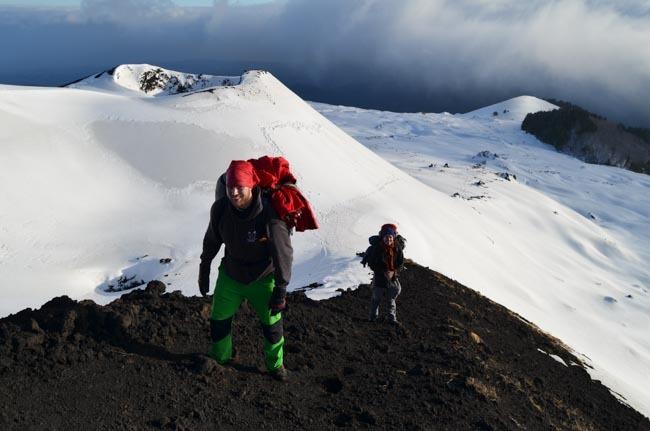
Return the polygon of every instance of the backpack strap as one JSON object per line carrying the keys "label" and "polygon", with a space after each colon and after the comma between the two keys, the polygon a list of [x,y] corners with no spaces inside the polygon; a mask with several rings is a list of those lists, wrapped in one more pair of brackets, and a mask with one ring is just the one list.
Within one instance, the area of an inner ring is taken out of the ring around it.
{"label": "backpack strap", "polygon": [[263,210],[262,210],[266,233],[268,239],[269,251],[271,251],[270,246],[272,239],[271,231],[269,226],[272,215],[270,209],[271,203],[270,196],[263,191],[261,191],[262,195],[262,202]]}

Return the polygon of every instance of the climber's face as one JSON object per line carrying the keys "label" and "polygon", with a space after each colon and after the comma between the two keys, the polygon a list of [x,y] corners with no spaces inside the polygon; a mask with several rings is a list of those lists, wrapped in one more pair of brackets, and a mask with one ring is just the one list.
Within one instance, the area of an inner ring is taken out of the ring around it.
{"label": "climber's face", "polygon": [[252,201],[253,195],[251,187],[239,186],[235,186],[231,187],[227,187],[227,195],[230,201],[235,208],[239,209],[243,209],[248,208]]}

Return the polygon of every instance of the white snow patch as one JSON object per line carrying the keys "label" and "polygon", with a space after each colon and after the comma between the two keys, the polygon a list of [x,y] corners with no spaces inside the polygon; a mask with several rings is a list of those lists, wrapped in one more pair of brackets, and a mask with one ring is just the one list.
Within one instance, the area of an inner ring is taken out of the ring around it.
{"label": "white snow patch", "polygon": [[[539,348],[536,350],[550,357],[556,361],[560,363],[566,367],[568,367],[568,366],[564,360],[559,356],[554,354],[550,354]],[[572,364],[574,364],[573,361]]]}

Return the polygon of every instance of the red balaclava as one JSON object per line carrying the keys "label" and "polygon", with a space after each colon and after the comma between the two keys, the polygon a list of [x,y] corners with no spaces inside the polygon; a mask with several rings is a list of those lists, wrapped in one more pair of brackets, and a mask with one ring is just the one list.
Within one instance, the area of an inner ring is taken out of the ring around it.
{"label": "red balaclava", "polygon": [[253,166],[250,162],[241,160],[232,160],[228,168],[226,174],[226,183],[227,187],[235,187],[240,186],[253,188],[259,183],[259,179]]}

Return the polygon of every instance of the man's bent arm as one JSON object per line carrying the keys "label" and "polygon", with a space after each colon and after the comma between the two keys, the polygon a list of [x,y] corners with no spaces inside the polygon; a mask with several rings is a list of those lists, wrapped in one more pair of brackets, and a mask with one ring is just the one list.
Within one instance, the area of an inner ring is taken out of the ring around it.
{"label": "man's bent arm", "polygon": [[203,241],[203,249],[200,257],[201,261],[200,265],[201,271],[207,271],[208,275],[211,263],[214,258],[218,253],[223,242],[218,232],[217,226],[219,221],[216,214],[218,206],[218,202],[215,202],[212,207],[210,213],[210,219]]}
{"label": "man's bent arm", "polygon": [[283,298],[286,293],[286,289],[290,281],[293,261],[293,252],[289,230],[285,222],[276,218],[272,218],[269,222],[269,228],[271,235],[271,253],[274,266],[275,286],[274,295],[278,299]]}

